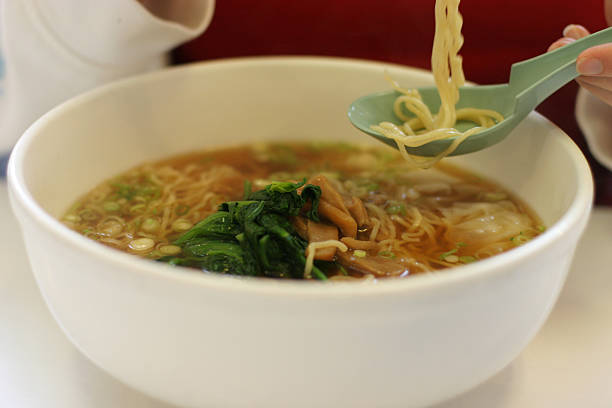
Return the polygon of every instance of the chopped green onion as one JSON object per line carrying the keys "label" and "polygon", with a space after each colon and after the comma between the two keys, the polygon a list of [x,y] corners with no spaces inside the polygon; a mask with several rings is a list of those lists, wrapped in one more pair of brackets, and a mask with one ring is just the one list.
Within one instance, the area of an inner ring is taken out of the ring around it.
{"label": "chopped green onion", "polygon": [[387,206],[385,210],[388,214],[396,214],[405,215],[406,213],[406,208],[405,204],[400,202],[391,200],[392,201],[389,201]]}
{"label": "chopped green onion", "polygon": [[507,198],[507,194],[503,192],[487,192],[482,195],[484,200],[489,201],[499,201],[503,200]]}
{"label": "chopped green onion", "polygon": [[181,247],[180,247],[176,245],[164,245],[159,248],[159,252],[164,255],[176,255],[182,252]]}
{"label": "chopped green onion", "polygon": [[153,250],[146,255],[146,258],[150,259],[155,260],[163,256],[162,252],[161,252],[157,250]]}
{"label": "chopped green onion", "polygon": [[449,256],[456,253],[458,251],[455,247],[454,249],[450,250],[449,251],[442,254],[439,257],[440,260],[444,260]]}
{"label": "chopped green onion", "polygon": [[464,247],[468,245],[464,242],[457,242],[456,245],[457,248]]}
{"label": "chopped green onion", "polygon": [[343,142],[332,142],[331,145],[332,148],[342,152],[348,152],[357,150],[357,147],[349,143]]}
{"label": "chopped green onion", "polygon": [[144,231],[149,233],[157,231],[160,227],[160,222],[156,220],[151,218],[146,218],[142,223],[141,227]]}
{"label": "chopped green onion", "polygon": [[81,217],[79,215],[73,214],[69,214],[64,217],[64,220],[70,222],[77,223],[81,221]]}
{"label": "chopped green onion", "polygon": [[68,213],[73,213],[80,209],[80,208],[82,204],[83,203],[77,202],[68,210]]}
{"label": "chopped green onion", "polygon": [[272,149],[271,156],[267,157],[267,161],[272,163],[290,166],[294,166],[300,162],[299,158],[296,154],[290,147],[280,144],[275,144],[270,146]]}
{"label": "chopped green onion", "polygon": [[161,191],[159,187],[153,186],[141,186],[137,191],[138,195],[143,196],[149,196],[149,198],[156,198],[160,196],[161,195]]}
{"label": "chopped green onion", "polygon": [[530,238],[523,234],[522,230],[518,235],[511,237],[510,240],[513,244],[518,245],[516,246],[523,244],[528,241],[529,241]]}
{"label": "chopped green onion", "polygon": [[143,222],[142,218],[138,217],[132,220],[133,221],[128,222],[128,226],[133,230],[140,228],[140,227]]}
{"label": "chopped green onion", "polygon": [[214,161],[215,161],[215,157],[211,156],[206,156],[199,160],[199,163],[204,164],[208,164]]}
{"label": "chopped green onion", "polygon": [[135,251],[142,252],[147,251],[153,248],[155,244],[154,240],[150,238],[139,238],[133,240],[129,243],[129,247],[133,250]]}
{"label": "chopped green onion", "polygon": [[341,174],[339,172],[325,171],[320,171],[317,173],[329,179],[338,180],[341,178]]}
{"label": "chopped green onion", "polygon": [[537,228],[538,231],[540,232],[544,232],[546,229],[546,227],[542,225],[539,225]]}
{"label": "chopped green onion", "polygon": [[80,211],[78,215],[84,220],[89,221],[93,221],[99,218],[99,216],[97,213],[90,209],[85,209],[81,211]]}
{"label": "chopped green onion", "polygon": [[376,152],[379,160],[380,162],[381,160],[382,164],[386,164],[394,160],[395,158],[395,156],[393,154],[389,153],[385,150],[386,151],[382,151]]}
{"label": "chopped green onion", "polygon": [[366,189],[366,191],[371,192],[372,192],[376,191],[380,189],[380,185],[377,183],[367,178],[363,178],[365,179],[357,180],[356,182],[357,186]]}
{"label": "chopped green onion", "polygon": [[112,186],[113,187],[117,189],[116,193],[118,197],[123,198],[127,200],[131,200],[135,194],[135,189],[134,187],[124,183],[113,183]]}
{"label": "chopped green onion", "polygon": [[129,209],[130,213],[144,212],[145,208],[146,210],[146,205],[143,203],[134,205]]}
{"label": "chopped green onion", "polygon": [[120,223],[114,220],[108,220],[110,221],[105,221],[98,230],[101,233],[107,236],[115,236],[120,233],[123,229],[123,225]]}
{"label": "chopped green onion", "polygon": [[345,276],[348,276],[348,272],[347,271],[342,265],[338,264],[338,268],[341,274]]}
{"label": "chopped green onion", "polygon": [[183,219],[178,219],[174,221],[172,225],[172,229],[177,232],[183,232],[188,230],[192,228],[193,224],[187,220]]}
{"label": "chopped green onion", "polygon": [[388,258],[395,259],[396,257],[396,256],[393,252],[389,251],[382,251],[378,253],[378,255],[383,257]]}
{"label": "chopped green onion", "polygon": [[351,144],[343,142],[325,142],[318,141],[314,142],[310,142],[307,147],[312,151],[317,152],[326,149],[333,149],[337,151],[344,152],[354,151],[357,150],[357,147]]}
{"label": "chopped green onion", "polygon": [[354,250],[353,254],[355,257],[362,258],[366,257],[367,255],[366,251],[362,250]]}
{"label": "chopped green onion", "polygon": [[155,198],[160,196],[161,192],[160,188],[156,186],[146,185],[142,186],[126,184],[127,183],[118,182],[111,184],[116,190],[116,194],[117,198],[121,199],[125,199],[129,201],[133,200],[137,196],[141,196],[144,198]]}
{"label": "chopped green onion", "polygon": [[379,190],[380,188],[379,184],[377,183],[370,183],[364,186],[369,192],[373,192]]}
{"label": "chopped green onion", "polygon": [[465,264],[475,262],[477,259],[473,256],[460,256],[459,259],[460,262]]}
{"label": "chopped green onion", "polygon": [[447,262],[451,263],[455,263],[459,261],[459,257],[456,255],[447,255],[444,260]]}
{"label": "chopped green onion", "polygon": [[175,209],[175,214],[179,216],[181,216],[187,214],[190,208],[190,206],[183,204],[178,204],[176,208]]}
{"label": "chopped green onion", "polygon": [[105,202],[103,205],[104,210],[108,212],[115,212],[119,210],[120,209],[120,205],[116,202],[108,201],[110,202]]}

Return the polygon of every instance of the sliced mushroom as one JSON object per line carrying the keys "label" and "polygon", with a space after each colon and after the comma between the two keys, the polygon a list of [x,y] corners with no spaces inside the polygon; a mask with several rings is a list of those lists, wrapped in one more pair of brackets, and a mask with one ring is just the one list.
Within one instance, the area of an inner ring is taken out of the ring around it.
{"label": "sliced mushroom", "polygon": [[323,175],[317,175],[308,180],[307,184],[318,185],[321,189],[321,199],[327,202],[337,208],[348,214],[349,212],[345,206],[344,201],[342,197],[338,191],[333,187],[327,178]]}
{"label": "sliced mushroom", "polygon": [[292,218],[290,220],[298,235],[303,239],[308,241],[308,225],[307,223],[308,219],[304,217],[298,216],[294,217],[290,217]]}
{"label": "sliced mushroom", "polygon": [[[336,226],[322,223],[315,222],[311,220],[307,220],[307,234],[309,243],[316,242],[321,242],[331,240],[338,240],[339,236],[338,228]],[[334,259],[336,252],[336,247],[320,248],[316,250],[314,259],[321,260],[331,261]],[[308,248],[306,251],[306,257],[308,254]]]}
{"label": "sliced mushroom", "polygon": [[357,257],[354,255],[354,251],[349,251],[345,252],[337,252],[337,261],[346,268],[348,268],[364,274],[371,274],[379,277],[383,277],[399,276],[403,274],[408,270],[407,266],[398,261],[380,256],[373,256]]}
{"label": "sliced mushroom", "polygon": [[345,198],[344,203],[351,216],[354,218],[358,226],[358,227],[362,227],[370,223],[368,214],[362,201],[358,197],[352,196],[348,198]]}
{"label": "sliced mushroom", "polygon": [[343,237],[341,240],[346,246],[352,249],[363,250],[368,250],[377,249],[380,245],[374,241],[369,241],[359,240],[348,237]]}
{"label": "sliced mushroom", "polygon": [[342,236],[347,236],[353,238],[355,238],[357,234],[357,223],[348,212],[345,212],[330,204],[326,201],[322,200],[319,203],[319,214],[341,229]]}

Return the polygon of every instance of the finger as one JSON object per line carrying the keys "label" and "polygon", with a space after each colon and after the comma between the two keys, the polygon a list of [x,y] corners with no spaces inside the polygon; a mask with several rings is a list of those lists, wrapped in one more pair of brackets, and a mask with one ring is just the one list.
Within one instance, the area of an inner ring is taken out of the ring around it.
{"label": "finger", "polygon": [[582,76],[577,78],[578,82],[582,85],[583,84],[587,84],[598,87],[604,89],[612,91],[612,77],[598,76]]}
{"label": "finger", "polygon": [[612,76],[612,43],[608,43],[589,48],[581,53],[577,58],[576,67],[579,74],[584,75],[595,75]]}
{"label": "finger", "polygon": [[581,86],[586,89],[591,93],[606,103],[612,106],[612,91],[595,86],[585,82],[581,79],[577,79]]}
{"label": "finger", "polygon": [[575,39],[579,39],[587,36],[590,34],[588,30],[584,27],[580,25],[575,24],[571,24],[567,26],[566,26],[564,30],[563,31],[563,36]]}
{"label": "finger", "polygon": [[575,39],[568,37],[564,37],[559,39],[553,43],[549,46],[548,51],[549,52],[566,45],[571,43],[575,41]]}

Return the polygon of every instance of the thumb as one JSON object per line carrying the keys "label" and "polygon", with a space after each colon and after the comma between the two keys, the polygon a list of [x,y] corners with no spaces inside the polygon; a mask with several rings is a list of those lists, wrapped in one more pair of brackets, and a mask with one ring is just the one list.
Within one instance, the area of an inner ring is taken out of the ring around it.
{"label": "thumb", "polygon": [[612,43],[607,43],[590,48],[582,52],[578,57],[576,63],[576,68],[579,74],[589,76],[608,76],[612,77]]}

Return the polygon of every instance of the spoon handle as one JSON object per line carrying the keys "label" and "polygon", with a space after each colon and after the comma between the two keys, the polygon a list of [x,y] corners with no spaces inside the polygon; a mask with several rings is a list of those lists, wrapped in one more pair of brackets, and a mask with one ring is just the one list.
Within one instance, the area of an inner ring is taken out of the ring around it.
{"label": "spoon handle", "polygon": [[509,88],[518,98],[527,97],[529,104],[536,103],[530,108],[532,109],[565,84],[578,76],[575,65],[576,59],[581,52],[593,46],[612,42],[612,27],[595,33],[552,51],[541,55],[512,65],[509,84]]}

